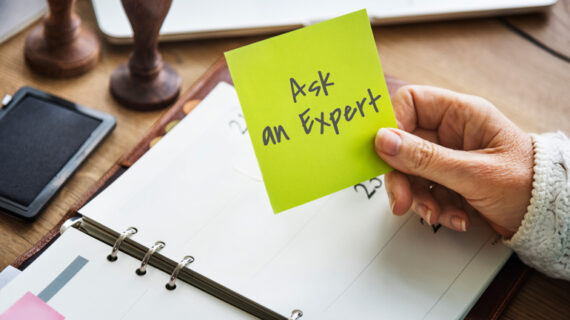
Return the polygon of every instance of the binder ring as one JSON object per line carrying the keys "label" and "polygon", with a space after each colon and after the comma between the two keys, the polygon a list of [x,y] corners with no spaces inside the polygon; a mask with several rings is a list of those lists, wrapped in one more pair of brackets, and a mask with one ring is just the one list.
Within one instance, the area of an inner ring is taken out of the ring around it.
{"label": "binder ring", "polygon": [[62,234],[67,230],[72,227],[80,227],[83,221],[84,220],[80,217],[74,217],[65,221],[60,228],[60,234]]}
{"label": "binder ring", "polygon": [[165,285],[166,289],[171,290],[175,290],[176,286],[175,282],[181,269],[182,269],[192,262],[194,262],[194,257],[188,255],[183,258],[178,264],[173,271],[170,278],[169,282]]}
{"label": "binder ring", "polygon": [[300,319],[303,315],[303,312],[301,310],[297,309],[293,310],[289,319],[290,320],[296,320]]}
{"label": "binder ring", "polygon": [[146,267],[151,257],[154,253],[159,251],[163,248],[165,247],[165,242],[161,241],[157,241],[147,252],[143,258],[140,267],[136,269],[136,274],[140,276],[145,275],[146,273]]}
{"label": "binder ring", "polygon": [[107,257],[109,261],[113,262],[117,260],[117,254],[120,246],[125,239],[131,236],[136,233],[137,233],[138,230],[134,227],[130,227],[120,235],[115,242],[112,251]]}

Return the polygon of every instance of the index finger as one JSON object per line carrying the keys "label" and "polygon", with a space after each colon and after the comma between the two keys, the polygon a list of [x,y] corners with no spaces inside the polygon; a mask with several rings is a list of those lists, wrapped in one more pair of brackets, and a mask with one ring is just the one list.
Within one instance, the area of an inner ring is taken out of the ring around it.
{"label": "index finger", "polygon": [[[450,90],[429,86],[410,85],[399,88],[392,98],[392,102],[399,128],[408,132],[412,132],[418,128],[433,130],[437,129],[444,119],[446,115],[452,117],[454,121],[453,125],[460,129],[464,127],[465,122],[472,110],[481,104],[481,99],[474,96],[458,93]],[[453,111],[451,115],[447,113]]]}

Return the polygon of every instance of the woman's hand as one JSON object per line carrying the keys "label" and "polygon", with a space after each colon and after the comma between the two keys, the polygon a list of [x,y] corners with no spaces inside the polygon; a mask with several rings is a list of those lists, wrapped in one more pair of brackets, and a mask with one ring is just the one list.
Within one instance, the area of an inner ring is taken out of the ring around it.
{"label": "woman's hand", "polygon": [[392,100],[399,129],[380,128],[375,140],[375,147],[379,156],[396,169],[384,177],[392,211],[396,215],[403,215],[411,208],[430,224],[438,223],[458,231],[465,231],[470,227],[467,212],[478,211],[494,229],[506,237],[512,236],[517,230],[527,209],[531,195],[533,174],[533,148],[530,136],[524,132],[508,119],[489,102],[481,98],[427,86],[406,86],[397,91]]}

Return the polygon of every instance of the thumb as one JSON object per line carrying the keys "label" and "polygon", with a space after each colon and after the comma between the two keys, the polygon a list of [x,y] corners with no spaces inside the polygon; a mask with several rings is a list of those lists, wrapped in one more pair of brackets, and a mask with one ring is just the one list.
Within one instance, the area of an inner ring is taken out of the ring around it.
{"label": "thumb", "polygon": [[477,163],[479,158],[477,154],[464,151],[450,149],[423,139],[414,135],[398,129],[386,128],[381,128],[378,132],[375,139],[375,147],[376,151],[380,157],[398,171],[430,180],[460,193],[467,190],[461,190],[465,180],[471,176]]}

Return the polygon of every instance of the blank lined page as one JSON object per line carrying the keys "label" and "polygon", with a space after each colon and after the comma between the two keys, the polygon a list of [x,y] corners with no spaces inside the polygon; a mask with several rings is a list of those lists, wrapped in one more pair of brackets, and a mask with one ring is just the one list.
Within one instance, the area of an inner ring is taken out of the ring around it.
{"label": "blank lined page", "polygon": [[272,212],[248,135],[245,130],[236,93],[231,86],[224,83],[217,86],[203,102],[106,190],[79,211],[85,215],[120,233],[131,225],[140,231],[131,238],[148,247],[158,240],[166,241],[166,246],[161,253],[176,261],[188,253],[197,258],[190,268],[287,317],[293,309],[301,309],[306,319],[389,319],[460,318],[477,299],[510,255],[510,250],[495,241],[497,236],[481,219],[473,216],[469,232],[459,233],[442,228],[435,230],[420,221],[413,213],[400,218],[392,215],[381,177],[374,177],[355,186],[276,215]]}

